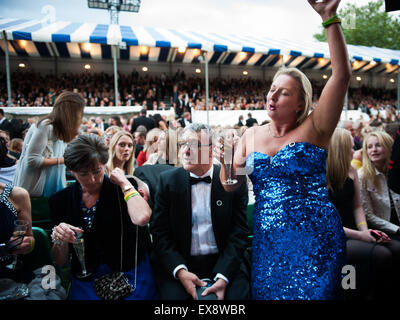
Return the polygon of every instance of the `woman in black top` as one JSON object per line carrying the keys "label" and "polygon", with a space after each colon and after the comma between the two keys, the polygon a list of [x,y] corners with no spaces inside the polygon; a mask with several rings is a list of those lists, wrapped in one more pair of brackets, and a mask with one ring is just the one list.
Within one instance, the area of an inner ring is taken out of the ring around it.
{"label": "woman in black top", "polygon": [[[391,290],[399,284],[400,248],[400,242],[389,238],[384,232],[377,230],[372,230],[381,236],[378,240],[373,237],[371,231],[368,227],[360,198],[360,187],[356,169],[350,166],[353,154],[353,140],[351,134],[346,130],[341,128],[337,128],[332,136],[328,152],[327,167],[327,181],[330,197],[341,216],[344,229],[347,239],[346,243],[347,257],[347,264],[356,265],[356,275],[361,270],[357,266],[363,266],[372,272],[368,273],[368,278],[372,280],[369,290],[368,298],[388,298]],[[360,283],[357,288],[365,284],[366,283]]]}
{"label": "woman in black top", "polygon": [[[137,192],[137,185],[135,180],[127,179],[123,171],[117,168],[112,171],[109,178],[105,175],[105,167],[108,157],[108,149],[101,138],[95,135],[80,135],[71,142],[67,148],[64,155],[66,165],[76,178],[77,182],[52,196],[49,201],[51,217],[55,225],[52,235],[54,243],[52,251],[57,265],[63,265],[67,262],[70,252],[72,252],[72,261],[71,266],[72,278],[70,294],[70,299],[99,299],[94,290],[94,279],[111,272],[117,271],[123,271],[132,286],[136,285],[136,290],[126,299],[152,299],[156,297],[155,286],[152,271],[147,254],[150,244],[150,239],[146,227],[151,215],[151,210],[147,203]],[[93,272],[93,276],[85,281],[76,279],[76,274],[82,270],[75,252],[72,248],[72,244],[76,239],[76,233],[83,233],[85,245],[85,258],[87,269]],[[138,242],[136,248],[136,233],[138,229]],[[137,273],[135,277],[135,265],[137,265]],[[123,234],[123,239],[121,252],[121,238]],[[121,223],[124,229],[121,234]],[[122,270],[121,269],[121,255],[122,253]]]}

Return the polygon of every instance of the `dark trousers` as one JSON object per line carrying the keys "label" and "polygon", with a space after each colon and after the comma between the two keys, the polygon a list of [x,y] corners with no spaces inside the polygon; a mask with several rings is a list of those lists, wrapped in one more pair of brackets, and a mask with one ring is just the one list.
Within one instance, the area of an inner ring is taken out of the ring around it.
{"label": "dark trousers", "polygon": [[[165,274],[165,272],[161,271],[154,264],[156,283],[158,290],[160,300],[191,300],[192,298],[186,291],[179,280],[174,278],[172,274]],[[229,283],[225,292],[225,300],[246,300],[250,298],[250,289],[249,278],[246,272],[245,266],[242,264],[232,279],[228,279]],[[187,263],[188,271],[197,275],[199,279],[205,279],[207,278],[213,280],[212,270],[218,259],[218,255],[207,255],[203,256],[192,256]]]}
{"label": "dark trousers", "polygon": [[356,271],[356,292],[352,292],[353,298],[368,299],[393,299],[393,292],[397,292],[400,285],[400,241],[396,240],[392,238],[392,241],[386,244],[382,244],[370,243],[363,241],[351,239],[347,239],[347,264],[355,265]]}

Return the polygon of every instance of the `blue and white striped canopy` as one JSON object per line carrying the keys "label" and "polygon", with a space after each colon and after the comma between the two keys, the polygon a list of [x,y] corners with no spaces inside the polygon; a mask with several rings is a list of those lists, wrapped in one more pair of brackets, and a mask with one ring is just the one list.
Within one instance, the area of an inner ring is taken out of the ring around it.
{"label": "blue and white striped canopy", "polygon": [[[198,31],[187,31],[139,26],[84,23],[57,21],[53,23],[45,23],[39,20],[33,20],[6,18],[0,18],[0,39],[4,39],[3,30],[9,41],[9,55],[76,58],[111,59],[111,44],[120,46],[119,58],[125,60],[197,63],[197,57],[201,50],[208,51],[209,64],[243,65],[272,67],[281,65],[294,66],[299,68],[324,70],[330,68],[329,51],[327,44],[315,41],[277,40],[264,37],[257,37],[249,35],[210,33]],[[363,72],[380,72],[388,74],[399,71],[400,51],[373,47],[348,45],[349,56],[353,61],[353,70]],[[0,40],[0,56],[5,54],[5,40]],[[184,48],[182,52],[177,48]]]}

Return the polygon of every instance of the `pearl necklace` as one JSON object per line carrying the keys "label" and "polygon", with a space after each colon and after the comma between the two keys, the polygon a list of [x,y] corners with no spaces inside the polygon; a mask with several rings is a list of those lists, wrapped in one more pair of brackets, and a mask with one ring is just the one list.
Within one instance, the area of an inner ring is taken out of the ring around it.
{"label": "pearl necklace", "polygon": [[276,135],[272,133],[274,132],[272,132],[270,124],[269,123],[268,128],[269,132],[271,136],[275,138],[279,138],[283,137],[288,133],[290,132],[288,131],[282,135]]}

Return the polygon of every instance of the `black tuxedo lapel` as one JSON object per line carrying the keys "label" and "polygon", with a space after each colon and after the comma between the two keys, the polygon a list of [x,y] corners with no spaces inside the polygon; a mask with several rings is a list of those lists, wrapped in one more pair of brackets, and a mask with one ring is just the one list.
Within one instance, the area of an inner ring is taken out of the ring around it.
{"label": "black tuxedo lapel", "polygon": [[[190,173],[183,169],[183,176],[182,187],[184,188],[183,195],[182,199],[176,199],[182,202],[182,225],[184,229],[183,233],[185,238],[184,241],[185,251],[189,257],[190,253],[192,236],[192,203],[191,194]],[[181,223],[179,220],[177,223]]]}
{"label": "black tuxedo lapel", "polygon": [[224,218],[226,215],[230,207],[229,204],[229,194],[224,190],[219,177],[220,167],[214,164],[211,192],[211,205],[210,203],[211,211],[211,216],[214,235],[217,243],[218,248],[220,251],[223,240],[224,239],[220,239],[220,229],[224,222]]}

